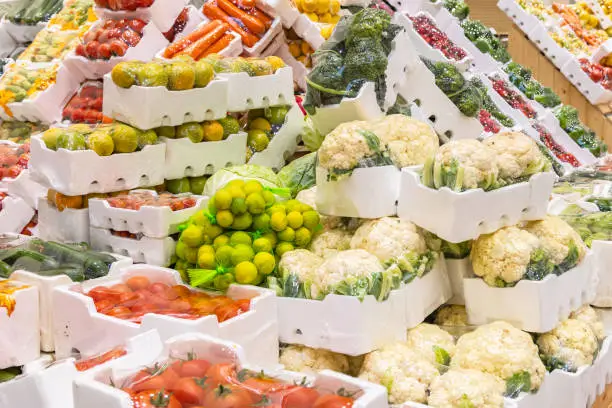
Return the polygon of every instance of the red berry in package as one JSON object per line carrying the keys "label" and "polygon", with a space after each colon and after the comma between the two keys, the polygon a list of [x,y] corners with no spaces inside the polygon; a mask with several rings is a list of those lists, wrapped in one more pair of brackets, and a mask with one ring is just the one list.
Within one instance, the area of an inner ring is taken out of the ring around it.
{"label": "red berry in package", "polygon": [[82,43],[77,46],[76,50],[76,54],[90,59],[109,59],[112,57],[121,57],[125,55],[129,47],[134,47],[139,43],[143,35],[144,28],[147,23],[139,19],[122,19],[120,20],[106,20],[95,25],[85,33],[82,39]]}
{"label": "red berry in package", "polygon": [[147,8],[151,6],[154,2],[154,0],[95,0],[95,4],[99,7],[117,11],[134,11],[140,8]]}
{"label": "red berry in package", "polygon": [[15,178],[20,174],[23,169],[27,168],[29,157],[30,148],[29,147],[29,142],[22,145],[18,145],[0,144],[0,180],[7,178]]}
{"label": "red berry in package", "polygon": [[103,123],[111,123],[111,119],[103,116],[102,110],[103,106],[103,89],[101,81],[86,81],[81,87],[72,97],[66,105],[63,110],[62,116],[63,120],[73,123],[86,123],[90,124]]}

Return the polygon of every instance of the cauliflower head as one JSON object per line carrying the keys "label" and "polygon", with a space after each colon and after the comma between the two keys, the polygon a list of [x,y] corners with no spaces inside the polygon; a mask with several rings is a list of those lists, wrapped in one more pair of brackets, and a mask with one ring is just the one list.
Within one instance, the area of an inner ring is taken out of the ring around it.
{"label": "cauliflower head", "polygon": [[478,276],[483,278],[488,285],[503,287],[509,284],[513,284],[522,279],[527,272],[532,260],[532,254],[540,248],[540,242],[537,237],[530,233],[513,226],[502,228],[491,234],[480,235],[473,243],[471,257],[474,273]]}
{"label": "cauliflower head", "polygon": [[[388,156],[385,145],[380,143],[380,138],[370,131],[369,123],[362,121],[345,122],[339,125],[331,132],[326,136],[318,152],[318,165],[328,171],[332,175],[348,174],[354,169],[358,167],[369,167],[379,165],[390,165],[392,163]],[[386,157],[386,162],[382,157]]]}
{"label": "cauliflower head", "polygon": [[546,370],[538,354],[538,347],[534,344],[530,335],[514,327],[506,322],[499,321],[479,327],[475,331],[462,335],[457,342],[454,356],[451,362],[451,368],[473,369],[494,375],[507,383],[507,392],[514,394],[518,391],[534,391],[539,388],[543,380]]}
{"label": "cauliflower head", "polygon": [[268,277],[268,286],[276,290],[278,296],[291,297],[310,297],[310,283],[314,277],[317,268],[322,265],[323,259],[319,257],[310,251],[303,249],[297,249],[284,253],[279,262],[278,267],[277,277]]}
{"label": "cauliflower head", "polygon": [[589,324],[591,328],[597,337],[599,341],[603,340],[605,337],[605,331],[603,323],[599,317],[596,311],[592,307],[586,304],[581,307],[575,311],[570,314],[569,318],[579,320]]}
{"label": "cauliflower head", "polygon": [[562,369],[566,371],[575,372],[579,367],[592,364],[593,360],[598,348],[598,344],[597,337],[589,324],[583,321],[572,319],[566,319],[551,331],[538,336],[537,342],[542,358],[549,370]]}
{"label": "cauliflower head", "polygon": [[406,344],[428,360],[437,365],[448,366],[455,351],[455,341],[452,335],[435,325],[422,323],[412,329],[408,330]]}
{"label": "cauliflower head", "polygon": [[545,219],[527,223],[524,229],[539,238],[543,249],[550,258],[553,263],[563,271],[570,269],[582,261],[586,253],[586,246],[579,235],[567,222],[556,216],[547,215]]}
{"label": "cauliflower head", "polygon": [[323,258],[328,258],[341,251],[350,249],[352,234],[344,229],[339,228],[335,229],[326,230],[315,236],[310,243],[310,250],[317,255]]}
{"label": "cauliflower head", "polygon": [[475,370],[454,368],[434,380],[431,385],[428,406],[435,408],[465,408],[469,407],[488,408],[503,408],[504,404],[504,398],[505,386],[504,382],[497,377],[493,375]]}
{"label": "cauliflower head", "polygon": [[409,166],[424,164],[425,160],[435,154],[439,147],[439,138],[433,129],[427,124],[410,117],[400,114],[392,114],[370,124],[372,130],[387,147],[391,159],[396,166],[401,168]]}
{"label": "cauliflower head", "polygon": [[280,358],[280,362],[287,370],[300,372],[308,374],[315,374],[322,370],[327,369],[347,374],[349,371],[349,362],[347,356],[324,349],[316,349],[298,345],[290,345],[281,350]]}
{"label": "cauliflower head", "polygon": [[499,178],[504,182],[511,183],[520,178],[527,177],[537,173],[551,170],[551,165],[547,158],[541,152],[535,141],[525,134],[521,132],[502,132],[488,138],[483,141],[484,145],[493,150],[497,160],[497,165],[499,169]]}
{"label": "cauliflower head", "polygon": [[404,343],[393,343],[366,355],[361,370],[359,377],[364,380],[383,385],[387,388],[389,401],[392,404],[399,404],[410,401],[421,403],[427,403],[427,391],[432,381],[440,375],[436,366]]}
{"label": "cauliflower head", "polygon": [[431,187],[440,188],[445,186],[456,191],[481,188],[487,190],[493,187],[496,183],[498,175],[495,152],[476,140],[468,139],[452,141],[440,147],[433,160],[426,163],[423,170],[423,184]]}
{"label": "cauliflower head", "polygon": [[442,326],[468,326],[468,319],[466,310],[464,305],[444,305],[438,309],[436,314],[434,324]]}

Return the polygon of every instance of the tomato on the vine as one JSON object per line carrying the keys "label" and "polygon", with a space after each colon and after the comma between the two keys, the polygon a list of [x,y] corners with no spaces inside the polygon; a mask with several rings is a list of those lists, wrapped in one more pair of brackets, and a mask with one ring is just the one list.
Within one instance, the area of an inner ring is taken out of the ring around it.
{"label": "tomato on the vine", "polygon": [[168,392],[161,390],[149,390],[140,392],[132,396],[133,408],[182,408],[182,405],[175,396]]}

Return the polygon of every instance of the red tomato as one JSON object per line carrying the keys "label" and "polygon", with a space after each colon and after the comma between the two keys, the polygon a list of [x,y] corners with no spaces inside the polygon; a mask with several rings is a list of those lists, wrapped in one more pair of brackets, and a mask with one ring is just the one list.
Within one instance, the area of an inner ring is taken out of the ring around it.
{"label": "red tomato", "polygon": [[133,30],[140,34],[142,34],[143,30],[146,25],[147,24],[143,21],[138,19],[133,19],[128,22],[128,26]]}
{"label": "red tomato", "polygon": [[300,386],[297,386],[282,393],[282,398],[281,400],[282,408],[309,408],[319,399],[320,395],[315,389]]}
{"label": "red tomato", "polygon": [[174,292],[180,297],[187,297],[191,295],[191,291],[186,286],[182,285],[173,285],[170,289]]}
{"label": "red tomato", "polygon": [[96,356],[92,358],[75,362],[75,366],[78,371],[85,371],[102,364],[107,362],[118,358],[123,356],[127,354],[126,350],[122,348],[115,348],[103,354]]}
{"label": "red tomato", "polygon": [[76,54],[76,55],[81,56],[86,56],[85,45],[81,43],[79,44],[78,44],[75,50]]}
{"label": "red tomato", "polygon": [[117,306],[105,312],[106,315],[115,317],[120,318],[126,318],[132,314],[131,310],[129,308],[121,306]]}
{"label": "red tomato", "polygon": [[94,124],[98,122],[98,118],[99,114],[100,113],[95,110],[89,109],[86,109],[85,112],[84,122],[90,124]]}
{"label": "red tomato", "polygon": [[139,302],[141,301],[141,300],[138,294],[132,292],[130,293],[122,293],[119,299],[118,305],[123,306],[130,308],[134,306]]}
{"label": "red tomato", "polygon": [[99,42],[94,40],[86,43],[85,50],[86,56],[91,59],[95,59],[99,58],[98,50],[100,46]]}
{"label": "red tomato", "polygon": [[150,376],[139,381],[131,385],[131,387],[134,392],[145,391],[143,390],[160,389],[165,388],[166,386],[165,379],[158,375],[156,376]]}
{"label": "red tomato", "polygon": [[149,313],[154,313],[158,311],[159,307],[155,306],[154,304],[148,303],[138,303],[131,307],[132,312],[136,314],[141,314],[143,315]]}
{"label": "red tomato", "polygon": [[353,406],[354,401],[352,398],[346,397],[341,396],[333,394],[328,394],[320,397],[316,401],[313,408],[349,408]]}
{"label": "red tomato", "polygon": [[152,391],[144,391],[132,396],[133,408],[182,408],[182,404],[178,401],[176,397],[169,393],[162,390],[158,391]]}
{"label": "red tomato", "polygon": [[110,44],[110,48],[112,55],[117,56],[124,56],[127,51],[129,47],[125,42],[119,39],[112,39],[109,44]]}
{"label": "red tomato", "polygon": [[112,53],[111,52],[110,44],[106,43],[104,43],[99,46],[98,51],[98,58],[105,59],[110,59]]}
{"label": "red tomato", "polygon": [[245,408],[250,407],[256,402],[249,392],[246,390],[237,386],[231,385],[220,385],[214,389],[211,389],[206,395],[203,405],[207,407],[222,408]]}
{"label": "red tomato", "polygon": [[206,377],[208,377],[208,383],[210,387],[215,387],[215,388],[221,384],[227,384],[236,383],[239,381],[235,378],[236,372],[236,368],[234,364],[228,363],[221,363],[210,366],[206,373]]}
{"label": "red tomato", "polygon": [[83,37],[83,42],[86,44],[91,43],[89,42],[95,41],[98,37],[100,33],[100,30],[96,29],[93,30],[91,29],[88,31],[87,31]]}
{"label": "red tomato", "polygon": [[221,306],[215,309],[215,313],[217,317],[219,322],[223,322],[232,318],[242,313],[239,306],[236,304],[229,304],[227,305]]}
{"label": "red tomato", "polygon": [[173,311],[178,312],[186,312],[190,310],[191,310],[191,306],[189,302],[185,300],[179,299],[171,301],[168,305],[168,308]]}
{"label": "red tomato", "polygon": [[96,309],[98,312],[105,313],[116,305],[116,303],[108,299],[103,299],[95,303]]}
{"label": "red tomato", "polygon": [[195,360],[181,361],[179,375],[183,377],[197,377],[201,378],[206,376],[208,370],[211,366],[209,362],[204,360],[194,359]]}
{"label": "red tomato", "polygon": [[117,284],[110,286],[110,289],[117,291],[121,293],[131,293],[132,291],[132,289],[127,285],[123,283],[118,283],[120,284]]}
{"label": "red tomato", "polygon": [[[98,97],[100,98],[93,99],[93,100],[90,106],[91,106],[91,108],[98,111],[102,111],[103,107],[103,101],[102,97]],[[112,46],[111,44],[111,48],[112,50]]]}
{"label": "red tomato", "polygon": [[156,282],[152,284],[151,284],[149,288],[149,290],[153,293],[161,294],[165,294],[167,291],[169,287],[168,285],[161,282]]}
{"label": "red tomato", "polygon": [[109,288],[102,286],[98,286],[91,289],[87,294],[89,296],[95,301],[99,301],[105,299],[113,301],[119,301],[120,293],[113,290]]}
{"label": "red tomato", "polygon": [[126,285],[130,288],[135,291],[141,289],[146,289],[150,286],[150,281],[147,277],[143,276],[133,276],[126,281]]}
{"label": "red tomato", "polygon": [[73,122],[81,122],[83,121],[85,116],[85,112],[83,109],[79,108],[73,110],[71,120]]}
{"label": "red tomato", "polygon": [[205,390],[206,386],[205,384],[206,380],[197,378],[183,377],[176,382],[171,389],[175,397],[183,404],[195,404],[202,403],[206,395]]}
{"label": "red tomato", "polygon": [[21,172],[22,168],[18,166],[11,166],[9,168],[6,176],[9,178],[16,178]]}
{"label": "red tomato", "polygon": [[127,45],[132,47],[137,45],[141,39],[140,35],[136,32],[132,30],[126,30],[122,33],[121,37],[122,39]]}
{"label": "red tomato", "polygon": [[133,379],[131,387],[134,391],[138,391],[156,389],[171,389],[172,387],[180,378],[176,372],[170,367],[162,367],[156,366],[149,369],[140,371]]}

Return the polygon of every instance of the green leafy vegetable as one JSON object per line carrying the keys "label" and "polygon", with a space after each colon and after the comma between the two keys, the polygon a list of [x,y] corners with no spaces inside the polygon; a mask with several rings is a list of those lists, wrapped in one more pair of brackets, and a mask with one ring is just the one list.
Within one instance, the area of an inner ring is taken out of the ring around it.
{"label": "green leafy vegetable", "polygon": [[516,373],[506,380],[506,391],[505,396],[512,398],[517,398],[521,392],[529,392],[531,389],[531,377],[530,373],[526,371],[521,371],[523,372]]}

